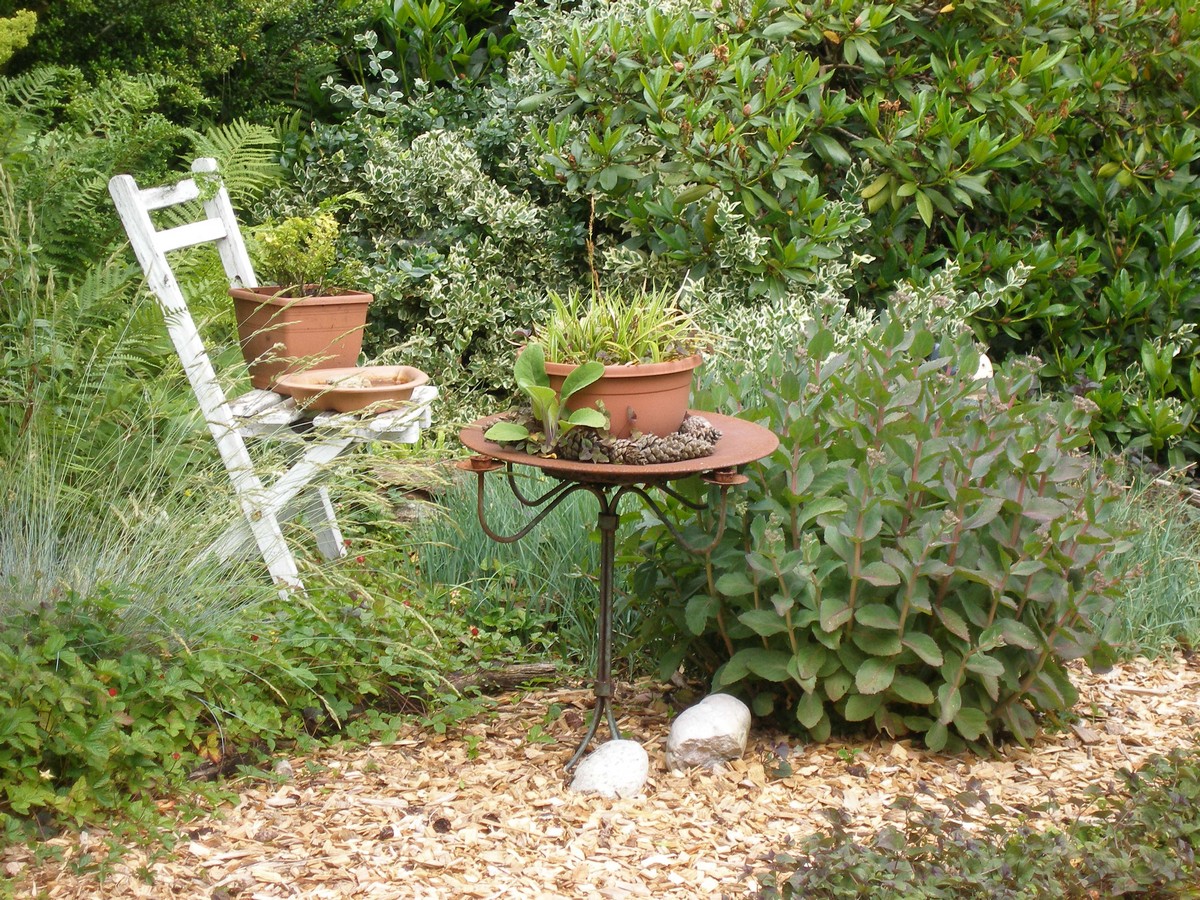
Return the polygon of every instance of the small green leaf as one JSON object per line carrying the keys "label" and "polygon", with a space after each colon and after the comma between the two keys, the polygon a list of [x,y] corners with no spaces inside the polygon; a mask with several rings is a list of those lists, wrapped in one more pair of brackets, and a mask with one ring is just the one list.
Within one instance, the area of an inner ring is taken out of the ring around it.
{"label": "small green leaf", "polygon": [[935,698],[932,689],[926,684],[913,676],[897,674],[890,685],[891,693],[905,702],[921,705],[929,705],[933,703]]}
{"label": "small green leaf", "polygon": [[962,707],[962,698],[961,693],[957,687],[948,683],[943,683],[937,691],[937,699],[940,712],[938,722],[944,725],[949,725]]}
{"label": "small green leaf", "polygon": [[751,609],[739,614],[738,619],[758,635],[766,637],[788,631],[787,623],[772,610],[760,609]]}
{"label": "small green leaf", "polygon": [[708,618],[715,616],[719,605],[717,598],[706,595],[696,595],[689,599],[685,608],[685,623],[691,634],[698,635],[703,634]]}
{"label": "small green leaf", "polygon": [[846,720],[852,722],[863,721],[873,716],[882,704],[883,699],[882,695],[874,695],[870,696],[855,694],[847,699],[843,715]]}
{"label": "small green leaf", "polygon": [[529,438],[530,433],[526,427],[512,422],[503,421],[493,424],[484,434],[485,438],[498,443],[523,441]]}
{"label": "small green leaf", "polygon": [[751,595],[754,591],[754,583],[742,572],[727,572],[719,577],[715,584],[717,590],[726,596],[735,597]]}
{"label": "small green leaf", "polygon": [[880,561],[874,561],[863,567],[859,574],[862,579],[875,586],[894,586],[899,584],[901,579],[897,571],[887,563]]}
{"label": "small green leaf", "polygon": [[824,646],[819,644],[809,644],[799,648],[792,658],[791,667],[792,676],[798,681],[816,677],[819,673],[827,658],[828,652]]}
{"label": "small green leaf", "polygon": [[760,717],[765,717],[770,715],[774,711],[775,701],[775,694],[768,692],[760,692],[754,696],[751,706],[753,714]]}
{"label": "small green leaf", "polygon": [[819,613],[820,617],[820,627],[827,632],[834,632],[851,619],[854,611],[852,606],[844,600],[826,599],[821,602]]}
{"label": "small green leaf", "polygon": [[841,699],[853,684],[853,676],[843,668],[825,677],[821,684],[829,700],[836,702]]}
{"label": "small green leaf", "polygon": [[1037,650],[1040,646],[1040,642],[1035,632],[1022,622],[1014,619],[1001,619],[998,623],[1001,632],[1007,644],[1027,650]]}
{"label": "small green leaf", "polygon": [[948,731],[947,726],[939,722],[932,725],[925,733],[925,742],[928,749],[934,752],[938,752],[944,749],[947,743],[948,737]]}
{"label": "small green leaf", "polygon": [[821,719],[824,714],[824,706],[819,696],[814,692],[806,692],[796,704],[795,714],[798,722],[807,729],[813,728]]}
{"label": "small green leaf", "polygon": [[605,367],[602,363],[592,360],[576,367],[566,376],[560,391],[562,402],[566,402],[569,397],[603,377]]}
{"label": "small green leaf", "polygon": [[1005,675],[1005,667],[1000,661],[982,652],[976,652],[967,656],[965,664],[967,669],[978,674],[999,677]]}
{"label": "small green leaf", "polygon": [[885,630],[899,630],[899,614],[893,607],[883,604],[868,604],[857,609],[854,615],[857,622],[865,626]]}
{"label": "small green leaf", "polygon": [[871,658],[864,661],[856,673],[855,684],[858,691],[865,695],[874,695],[886,690],[892,683],[895,676],[895,664],[890,660]]}
{"label": "small green leaf", "polygon": [[931,227],[933,215],[933,207],[932,202],[928,194],[924,191],[918,190],[915,195],[916,205],[920,216],[926,227]]}
{"label": "small green leaf", "polygon": [[964,707],[957,712],[953,719],[953,725],[966,740],[973,741],[978,740],[983,734],[989,730],[987,716],[982,710],[971,707]]}
{"label": "small green leaf", "polygon": [[737,652],[734,656],[741,656],[749,670],[760,677],[773,682],[783,682],[789,679],[787,667],[791,655],[783,651],[769,650],[761,648],[746,648]]}
{"label": "small green leaf", "polygon": [[971,637],[969,628],[963,617],[950,608],[944,606],[936,610],[936,614],[948,631],[965,641],[970,641]]}
{"label": "small green leaf", "polygon": [[566,422],[572,426],[581,426],[600,429],[607,428],[608,424],[608,417],[598,409],[592,408],[582,408],[571,413]]}
{"label": "small green leaf", "polygon": [[944,661],[942,652],[934,639],[928,635],[919,633],[906,634],[902,639],[902,644],[913,652],[927,664],[931,666],[940,667]]}

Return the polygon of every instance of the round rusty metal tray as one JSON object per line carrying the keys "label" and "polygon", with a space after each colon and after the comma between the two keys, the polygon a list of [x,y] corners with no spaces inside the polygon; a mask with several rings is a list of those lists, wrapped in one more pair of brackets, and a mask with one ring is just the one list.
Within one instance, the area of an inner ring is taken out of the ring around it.
{"label": "round rusty metal tray", "polygon": [[462,443],[478,454],[508,463],[535,467],[553,476],[588,483],[620,485],[673,480],[697,474],[733,469],[771,454],[779,445],[778,437],[770,429],[735,417],[701,411],[689,411],[689,414],[703,417],[723,434],[710,456],[678,462],[647,465],[618,465],[541,457],[504,447],[483,437],[483,433],[498,417],[492,416],[481,419],[462,429],[459,436]]}

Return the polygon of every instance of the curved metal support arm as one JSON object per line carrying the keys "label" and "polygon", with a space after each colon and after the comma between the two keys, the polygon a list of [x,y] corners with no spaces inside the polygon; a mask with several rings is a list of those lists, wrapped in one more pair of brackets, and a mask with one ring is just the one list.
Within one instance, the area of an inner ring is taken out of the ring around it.
{"label": "curved metal support arm", "polygon": [[527,507],[534,507],[539,506],[555,497],[556,494],[566,491],[572,485],[568,482],[561,481],[538,498],[529,498],[519,489],[512,462],[506,464],[505,477],[514,496],[521,504]]}
{"label": "curved metal support arm", "polygon": [[706,501],[693,501],[688,498],[665,483],[656,485],[661,491],[692,510],[699,511],[707,509],[710,504]]}
{"label": "curved metal support arm", "polygon": [[512,543],[521,539],[531,531],[568,496],[576,491],[589,489],[586,485],[563,482],[541,498],[546,504],[536,515],[519,530],[511,535],[502,535],[496,532],[488,525],[484,505],[484,472],[478,472],[477,515],[482,529],[489,538],[501,543]]}
{"label": "curved metal support arm", "polygon": [[[696,554],[703,554],[712,550],[720,543],[725,529],[727,514],[727,501],[728,485],[718,485],[720,493],[720,498],[716,513],[718,524],[717,530],[711,542],[703,546],[694,546],[686,540],[663,509],[645,489],[636,485],[629,486],[628,490],[642,498],[673,537],[677,544],[689,552]],[[666,493],[680,500],[692,509],[701,510],[707,508],[707,504],[697,505],[683,498],[679,498],[677,494],[663,486],[658,486]]]}

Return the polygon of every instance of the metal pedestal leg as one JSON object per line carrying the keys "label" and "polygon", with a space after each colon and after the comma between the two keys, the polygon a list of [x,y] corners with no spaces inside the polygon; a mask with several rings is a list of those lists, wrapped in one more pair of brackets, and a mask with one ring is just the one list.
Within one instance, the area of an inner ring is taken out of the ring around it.
{"label": "metal pedestal leg", "polygon": [[594,686],[595,702],[590,727],[565,767],[567,771],[572,770],[583,756],[596,733],[602,717],[606,717],[612,739],[621,739],[612,704],[614,689],[611,676],[612,650],[612,611],[613,571],[615,555],[615,532],[619,522],[614,499],[600,491],[594,491],[602,506],[597,520],[601,538],[599,585],[597,675]]}
{"label": "metal pedestal leg", "polygon": [[[720,540],[725,527],[726,494],[730,486],[746,482],[746,478],[730,468],[704,469],[705,461],[689,461],[676,471],[656,477],[625,481],[605,482],[553,473],[559,482],[539,497],[526,497],[514,477],[512,461],[501,461],[481,453],[461,463],[459,467],[477,474],[477,514],[484,533],[500,543],[511,543],[525,536],[568,496],[584,490],[595,496],[600,506],[597,524],[601,540],[600,553],[597,666],[592,717],[586,733],[566,766],[568,772],[577,765],[596,736],[602,720],[606,720],[612,740],[621,738],[613,707],[612,650],[613,587],[615,558],[615,534],[619,524],[618,505],[627,493],[639,495],[682,546],[695,553],[709,552]],[[704,547],[692,547],[672,524],[664,510],[646,490],[653,487],[694,510],[709,508],[707,502],[695,502],[670,488],[668,480],[698,473],[705,481],[719,487],[720,503],[717,509],[718,529],[710,544]],[[486,474],[503,466],[506,470],[507,480],[513,496],[521,505],[538,511],[514,534],[499,534],[488,525],[484,505],[484,479]],[[539,466],[539,457],[530,457],[528,465]]]}

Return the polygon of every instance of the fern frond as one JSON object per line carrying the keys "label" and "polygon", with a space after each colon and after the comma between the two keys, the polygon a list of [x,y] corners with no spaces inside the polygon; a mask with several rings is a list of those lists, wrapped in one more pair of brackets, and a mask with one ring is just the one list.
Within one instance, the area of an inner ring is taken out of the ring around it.
{"label": "fern frond", "polygon": [[193,143],[196,156],[211,156],[217,159],[221,177],[235,206],[244,206],[261,195],[266,188],[282,179],[284,173],[278,158],[280,143],[272,128],[237,119],[227,124],[215,127],[194,135]]}

